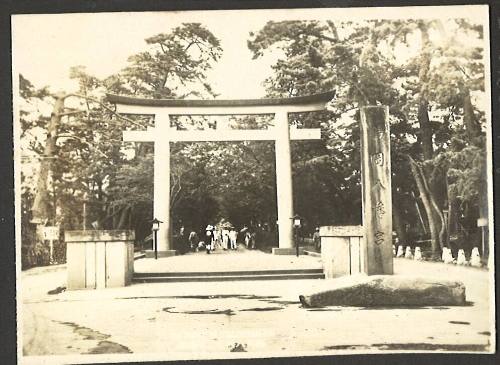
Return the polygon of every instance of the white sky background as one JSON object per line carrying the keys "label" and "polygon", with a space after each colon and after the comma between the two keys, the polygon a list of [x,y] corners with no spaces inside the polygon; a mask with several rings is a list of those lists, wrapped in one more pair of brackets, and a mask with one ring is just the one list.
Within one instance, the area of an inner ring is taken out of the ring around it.
{"label": "white sky background", "polygon": [[160,12],[17,15],[12,16],[13,40],[13,68],[14,84],[19,72],[37,87],[48,85],[52,91],[62,90],[69,92],[77,90],[77,83],[69,78],[69,68],[82,64],[90,74],[103,78],[118,72],[127,65],[127,57],[148,48],[143,39],[161,33],[165,33],[184,22],[199,22],[206,26],[221,42],[223,53],[222,57],[209,74],[209,81],[220,98],[234,99],[264,97],[265,93],[262,83],[272,72],[270,66],[277,56],[269,54],[254,61],[247,45],[250,31],[258,32],[269,20],[346,20],[404,18],[443,18],[464,17],[480,23],[488,22],[487,6],[468,6],[413,7],[387,8],[300,9]]}

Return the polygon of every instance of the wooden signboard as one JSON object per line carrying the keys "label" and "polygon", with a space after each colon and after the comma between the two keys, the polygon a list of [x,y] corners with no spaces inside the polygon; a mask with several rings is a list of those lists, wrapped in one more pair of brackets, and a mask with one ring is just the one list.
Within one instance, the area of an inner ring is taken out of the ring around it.
{"label": "wooden signboard", "polygon": [[59,231],[59,226],[47,226],[43,227],[43,238],[46,240],[58,240],[60,232]]}

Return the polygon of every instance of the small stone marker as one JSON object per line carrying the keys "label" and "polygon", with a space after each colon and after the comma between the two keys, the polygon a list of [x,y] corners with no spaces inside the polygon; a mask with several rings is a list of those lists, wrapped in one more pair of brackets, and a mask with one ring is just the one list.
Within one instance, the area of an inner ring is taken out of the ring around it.
{"label": "small stone marker", "polygon": [[461,248],[458,252],[457,261],[457,265],[466,265],[467,263],[464,250],[462,249]]}
{"label": "small stone marker", "polygon": [[478,218],[477,221],[477,226],[480,227],[484,227],[488,225],[488,219],[483,217],[484,218]]}
{"label": "small stone marker", "polygon": [[345,306],[377,307],[394,306],[460,306],[465,305],[466,301],[465,287],[463,283],[455,281],[406,276],[394,276],[379,275],[369,276],[351,277],[350,281],[342,280],[336,286],[332,280],[331,289],[317,292],[310,295],[300,295],[299,299],[304,307]]}
{"label": "small stone marker", "polygon": [[444,259],[443,257],[443,262],[447,264],[451,264],[454,263],[454,259],[452,255],[451,249],[446,247],[443,248],[443,253]]}
{"label": "small stone marker", "polygon": [[398,245],[398,248],[396,256],[397,257],[399,258],[404,256],[404,252],[403,247],[401,244],[399,247]]}
{"label": "small stone marker", "polygon": [[407,246],[405,251],[405,255],[404,257],[408,259],[412,259],[413,257],[412,250],[411,252],[411,247],[409,246]]}
{"label": "small stone marker", "polygon": [[482,266],[481,265],[481,259],[479,253],[479,251],[477,247],[475,247],[472,249],[470,262],[471,266],[478,267]]}
{"label": "small stone marker", "polygon": [[419,246],[415,247],[415,249],[414,260],[418,260],[419,261],[423,259],[422,257],[421,248]]}

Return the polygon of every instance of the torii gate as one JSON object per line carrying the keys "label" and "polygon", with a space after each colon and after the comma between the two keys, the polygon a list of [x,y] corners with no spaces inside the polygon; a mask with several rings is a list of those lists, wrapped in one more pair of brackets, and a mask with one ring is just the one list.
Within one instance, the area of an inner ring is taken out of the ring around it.
{"label": "torii gate", "polygon": [[[200,141],[234,141],[267,140],[275,141],[279,247],[272,251],[276,254],[293,254],[293,215],[292,169],[290,147],[290,140],[315,140],[321,138],[319,128],[307,129],[290,128],[288,124],[288,114],[324,110],[327,102],[333,99],[335,92],[332,91],[314,95],[281,99],[217,100],[145,99],[107,94],[108,100],[116,105],[118,114],[131,114],[154,115],[155,127],[144,131],[123,131],[123,141],[144,142],[154,142],[154,216],[165,223],[158,233],[158,250],[160,256],[174,255],[170,238],[170,142],[185,141],[191,142]],[[266,130],[226,130],[222,131],[212,130],[193,131],[175,130],[170,129],[170,115],[249,115],[251,114],[273,114],[275,118],[275,126]]]}

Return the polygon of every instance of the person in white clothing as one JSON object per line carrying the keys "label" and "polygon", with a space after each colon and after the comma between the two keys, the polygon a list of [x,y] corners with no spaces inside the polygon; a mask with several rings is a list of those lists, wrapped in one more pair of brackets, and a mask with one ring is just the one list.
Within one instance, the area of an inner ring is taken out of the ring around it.
{"label": "person in white clothing", "polygon": [[222,246],[224,250],[227,250],[229,247],[229,231],[227,228],[223,228],[222,233]]}
{"label": "person in white clothing", "polygon": [[215,227],[214,226],[213,235],[213,248],[211,249],[214,249],[221,246],[221,242],[220,235],[221,231]]}
{"label": "person in white clothing", "polygon": [[237,248],[237,231],[232,227],[229,233],[230,244],[230,248],[233,250],[236,250]]}

